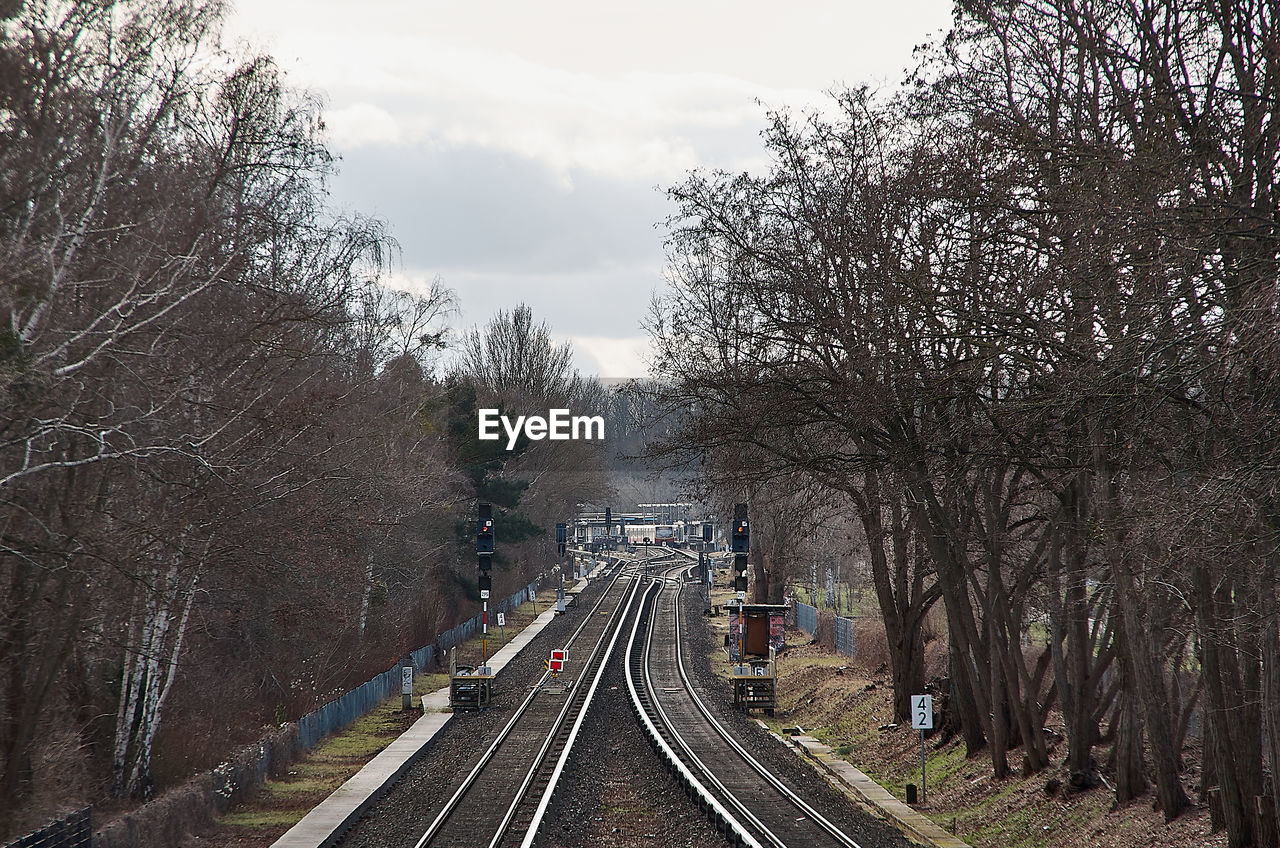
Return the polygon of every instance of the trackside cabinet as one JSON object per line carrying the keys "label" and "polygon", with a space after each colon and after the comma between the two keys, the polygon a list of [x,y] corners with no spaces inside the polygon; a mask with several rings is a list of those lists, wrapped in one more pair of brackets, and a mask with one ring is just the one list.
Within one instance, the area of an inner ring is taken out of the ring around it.
{"label": "trackside cabinet", "polygon": [[463,710],[483,710],[490,705],[492,690],[493,674],[488,666],[474,667],[457,664],[456,647],[450,650],[450,691],[449,706],[455,712]]}
{"label": "trackside cabinet", "polygon": [[761,709],[771,716],[776,707],[777,691],[776,652],[783,646],[786,605],[764,604],[731,604],[726,607],[730,617],[730,659],[733,664],[730,677],[733,687],[735,708],[742,710]]}

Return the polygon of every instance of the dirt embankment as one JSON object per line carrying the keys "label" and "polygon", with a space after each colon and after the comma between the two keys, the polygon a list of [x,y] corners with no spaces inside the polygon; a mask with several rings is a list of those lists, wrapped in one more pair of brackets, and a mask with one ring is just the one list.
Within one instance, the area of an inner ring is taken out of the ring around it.
{"label": "dirt embankment", "polygon": [[[1066,795],[1065,742],[1058,742],[1051,770],[996,782],[985,753],[966,760],[963,742],[957,739],[941,745],[925,742],[927,802],[918,809],[976,848],[1178,848],[1194,846],[1227,846],[1226,835],[1210,833],[1208,809],[1198,805],[1167,825],[1152,803],[1153,796],[1117,807],[1108,785],[1076,795]],[[874,665],[838,655],[815,644],[802,631],[787,631],[788,646],[780,656],[780,707],[773,718],[763,718],[777,732],[797,726],[833,747],[841,755],[900,798],[905,798],[905,784],[921,782],[921,752],[919,732],[893,722],[891,688],[877,658],[884,655],[871,644],[865,654],[875,660]],[[1096,759],[1105,763],[1109,751],[1099,748]],[[1009,757],[1016,770],[1019,754],[1015,749]],[[1198,787],[1188,787],[1189,794],[1196,798]]]}

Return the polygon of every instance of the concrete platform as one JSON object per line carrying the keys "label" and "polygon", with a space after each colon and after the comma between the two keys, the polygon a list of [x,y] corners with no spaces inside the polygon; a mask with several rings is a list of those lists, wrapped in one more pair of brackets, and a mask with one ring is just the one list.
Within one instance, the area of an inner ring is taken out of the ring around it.
{"label": "concrete platform", "polygon": [[898,799],[862,772],[834,753],[830,747],[807,735],[791,736],[791,742],[812,759],[838,787],[843,787],[861,801],[879,810],[886,820],[901,830],[914,841],[936,848],[971,848],[963,841],[949,833],[930,819]]}
{"label": "concrete platform", "polygon": [[[272,844],[272,848],[319,848],[333,844],[350,825],[393,783],[407,770],[423,747],[454,717],[449,707],[449,690],[447,686],[422,697],[424,715],[282,836]],[[553,606],[541,614],[491,657],[488,663],[496,675],[556,617]]]}

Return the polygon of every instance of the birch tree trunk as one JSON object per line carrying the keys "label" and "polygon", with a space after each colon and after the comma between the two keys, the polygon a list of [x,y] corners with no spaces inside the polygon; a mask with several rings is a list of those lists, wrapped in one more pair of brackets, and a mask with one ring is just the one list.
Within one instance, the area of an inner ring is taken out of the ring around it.
{"label": "birch tree trunk", "polygon": [[186,631],[200,576],[199,566],[182,570],[177,560],[165,570],[152,569],[150,583],[141,584],[130,631],[133,637],[126,646],[123,681],[114,735],[112,767],[112,793],[118,797],[148,798],[152,790],[151,759],[155,736],[160,725],[164,707],[178,671]]}
{"label": "birch tree trunk", "polygon": [[358,633],[362,641],[365,634],[373,584],[374,568],[374,556],[372,552],[367,555],[364,585],[362,594]]}

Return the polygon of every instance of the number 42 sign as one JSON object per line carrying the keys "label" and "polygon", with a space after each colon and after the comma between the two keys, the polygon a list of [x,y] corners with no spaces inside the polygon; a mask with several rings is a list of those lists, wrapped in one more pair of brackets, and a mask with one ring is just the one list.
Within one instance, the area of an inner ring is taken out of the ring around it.
{"label": "number 42 sign", "polygon": [[912,705],[912,729],[928,730],[933,728],[933,710],[932,695],[913,695],[911,699]]}
{"label": "number 42 sign", "polygon": [[926,760],[924,738],[925,731],[933,729],[933,704],[931,695],[912,695],[911,700],[911,708],[912,728],[920,730],[921,754],[921,802],[927,801],[926,774],[925,776]]}

